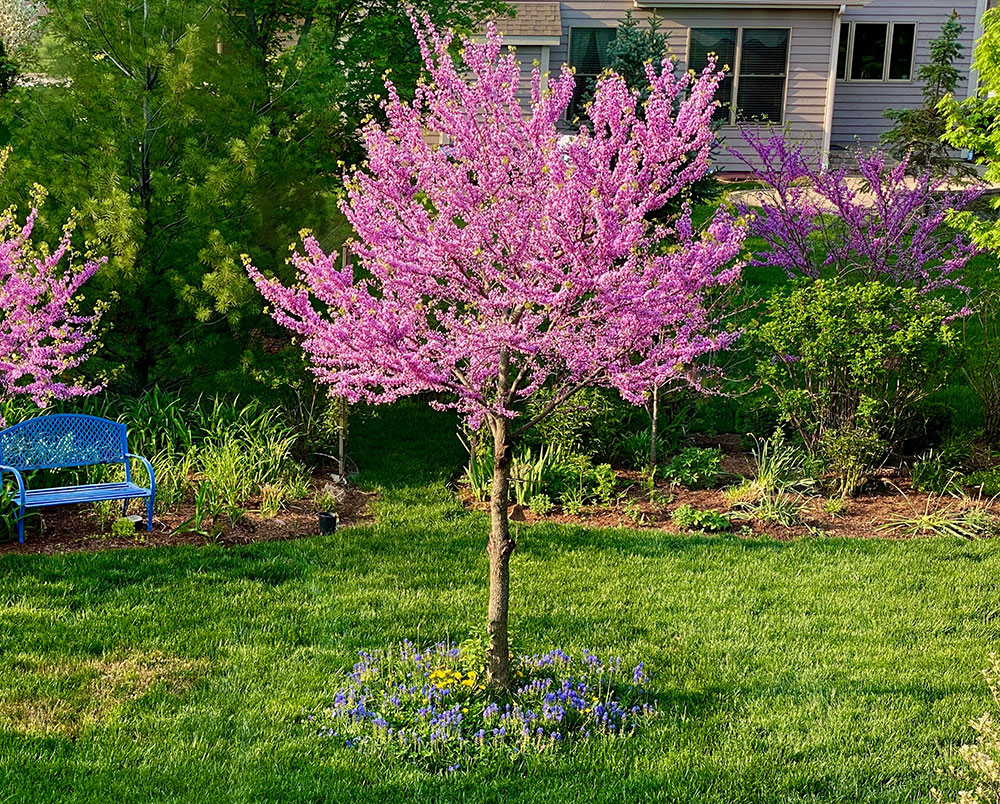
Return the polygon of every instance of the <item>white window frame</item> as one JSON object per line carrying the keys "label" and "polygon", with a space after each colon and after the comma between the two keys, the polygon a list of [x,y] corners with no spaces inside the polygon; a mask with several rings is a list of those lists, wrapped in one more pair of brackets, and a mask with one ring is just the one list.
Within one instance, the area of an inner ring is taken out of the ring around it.
{"label": "white window frame", "polygon": [[[845,77],[837,76],[837,81],[843,83],[870,84],[886,83],[893,84],[907,84],[915,82],[917,45],[919,34],[919,22],[902,20],[859,19],[841,22],[849,26],[846,50]],[[865,79],[855,79],[851,77],[854,56],[855,28],[858,24],[887,25],[887,32],[885,49],[883,57],[883,73],[881,78]],[[914,29],[913,42],[910,57],[910,78],[896,79],[889,78],[890,61],[894,27],[897,23],[903,25],[912,25]]]}
{"label": "white window frame", "polygon": [[[781,126],[785,124],[791,57],[793,28],[789,26],[767,26],[763,25],[741,26],[728,26],[724,25],[712,26],[705,25],[688,27],[687,32],[686,52],[688,65],[690,69],[692,36],[695,29],[714,28],[725,28],[737,30],[736,45],[731,71],[733,80],[728,122],[721,122],[723,126],[734,127],[740,123],[736,118],[737,112],[740,70],[743,44],[743,34],[745,30],[784,30],[788,32],[788,45],[786,49],[786,60],[784,68],[784,78],[780,120],[769,122],[773,125]],[[721,69],[722,65],[716,65]]]}

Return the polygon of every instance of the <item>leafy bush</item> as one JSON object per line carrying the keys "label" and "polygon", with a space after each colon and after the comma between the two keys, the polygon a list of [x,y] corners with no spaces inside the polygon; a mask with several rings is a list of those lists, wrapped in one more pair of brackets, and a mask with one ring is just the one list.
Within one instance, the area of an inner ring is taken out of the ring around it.
{"label": "leafy bush", "polygon": [[1000,466],[995,466],[988,469],[974,472],[965,476],[962,481],[964,485],[979,488],[984,495],[992,497],[1000,494]]}
{"label": "leafy bush", "polygon": [[753,339],[767,355],[756,364],[761,381],[774,391],[784,418],[798,429],[807,445],[813,450],[828,431],[872,433],[891,443],[911,424],[917,405],[933,391],[943,385],[956,362],[959,340],[951,322],[955,310],[943,300],[922,295],[914,289],[877,281],[855,284],[840,278],[818,279],[789,291],[777,291],[768,300],[766,317],[749,328]]}
{"label": "leafy bush", "polygon": [[716,483],[721,466],[723,456],[720,448],[696,448],[692,447],[684,450],[662,468],[662,474],[666,479],[691,489],[710,488]]}
{"label": "leafy bush", "polygon": [[528,507],[530,511],[538,516],[546,516],[552,511],[555,506],[547,494],[538,494],[531,498],[528,503]]}
{"label": "leafy bush", "polygon": [[993,712],[988,712],[969,722],[975,736],[974,742],[961,745],[957,753],[961,764],[951,765],[941,774],[957,782],[957,786],[964,788],[958,792],[955,799],[947,802],[940,790],[932,789],[931,793],[936,804],[991,804],[1000,801],[1000,729],[994,719],[997,707],[1000,703],[1000,660],[995,652],[990,657],[990,666],[983,671],[992,699]]}
{"label": "leafy bush", "polygon": [[831,491],[842,496],[853,496],[861,487],[885,456],[887,445],[873,430],[862,426],[848,426],[830,429],[823,433],[819,443],[820,452],[832,477]]}
{"label": "leafy bush", "polygon": [[111,534],[112,538],[121,539],[128,539],[137,537],[137,531],[134,523],[126,517],[120,517],[114,521],[111,527]]}
{"label": "leafy bush", "polygon": [[[633,406],[624,404],[613,392],[598,388],[584,388],[574,394],[568,402],[560,406],[525,435],[526,442],[535,447],[550,447],[567,454],[582,454],[591,458],[608,460],[613,457],[620,433],[634,427],[641,414]],[[544,390],[532,396],[528,403],[525,415],[529,420],[540,413],[552,401],[552,391]]]}
{"label": "leafy bush", "polygon": [[721,512],[713,509],[702,510],[686,504],[677,507],[672,514],[672,521],[680,529],[686,531],[690,530],[716,532],[728,531],[732,524],[730,518]]}
{"label": "leafy bush", "polygon": [[603,661],[587,651],[577,660],[559,650],[517,658],[512,664],[518,684],[511,698],[496,702],[484,684],[480,656],[444,642],[422,650],[408,642],[399,647],[359,654],[359,661],[332,696],[331,704],[306,719],[318,735],[346,747],[360,749],[375,756],[394,755],[429,770],[451,772],[467,770],[478,761],[492,757],[518,758],[526,754],[570,749],[576,744],[603,737],[626,738],[655,713],[654,705],[646,701],[643,686],[647,680],[642,664],[628,670],[619,659]]}

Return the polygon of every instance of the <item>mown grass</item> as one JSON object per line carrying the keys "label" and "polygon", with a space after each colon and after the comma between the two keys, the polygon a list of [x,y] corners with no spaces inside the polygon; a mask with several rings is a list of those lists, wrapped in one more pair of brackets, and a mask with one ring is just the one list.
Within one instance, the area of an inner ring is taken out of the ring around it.
{"label": "mown grass", "polygon": [[0,802],[387,802],[571,801],[576,802],[906,802],[923,800],[950,748],[967,735],[966,720],[988,707],[979,671],[1000,636],[1000,548],[995,542],[802,540],[792,543],[675,537],[655,532],[540,526],[522,529],[514,566],[514,628],[521,649],[591,649],[647,662],[663,715],[632,741],[591,745],[570,756],[489,765],[458,775],[436,776],[318,739],[296,720],[301,711],[321,704],[357,651],[407,637],[428,640],[464,636],[481,624],[485,603],[484,516],[463,511],[446,486],[463,457],[450,417],[407,404],[362,417],[352,439],[364,482],[383,490],[375,524],[343,530],[331,537],[230,548],[179,548],[0,558]]}

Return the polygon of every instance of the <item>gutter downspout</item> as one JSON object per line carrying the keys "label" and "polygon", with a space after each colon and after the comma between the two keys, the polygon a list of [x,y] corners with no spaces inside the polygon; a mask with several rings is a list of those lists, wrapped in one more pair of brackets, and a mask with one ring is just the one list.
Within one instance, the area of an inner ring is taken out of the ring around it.
{"label": "gutter downspout", "polygon": [[973,67],[973,51],[983,34],[983,17],[987,10],[988,6],[987,0],[977,0],[976,9],[976,16],[973,28],[973,40],[969,55],[970,61],[969,67],[968,84],[966,98],[973,98],[977,93],[979,81],[978,76],[978,72]]}
{"label": "gutter downspout", "polygon": [[829,168],[829,164],[837,75],[837,67],[840,44],[840,31],[842,17],[846,10],[846,3],[841,3],[840,8],[834,13],[831,40],[830,63],[827,86],[826,101],[824,115],[824,127],[821,157],[823,169]]}

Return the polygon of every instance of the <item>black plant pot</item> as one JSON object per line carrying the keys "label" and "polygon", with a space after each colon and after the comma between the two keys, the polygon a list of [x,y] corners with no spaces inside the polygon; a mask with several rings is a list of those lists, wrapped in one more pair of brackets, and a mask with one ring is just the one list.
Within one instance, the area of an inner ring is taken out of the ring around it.
{"label": "black plant pot", "polygon": [[339,522],[339,518],[337,514],[332,512],[319,512],[318,516],[319,524],[319,530],[321,535],[329,535],[335,533]]}

